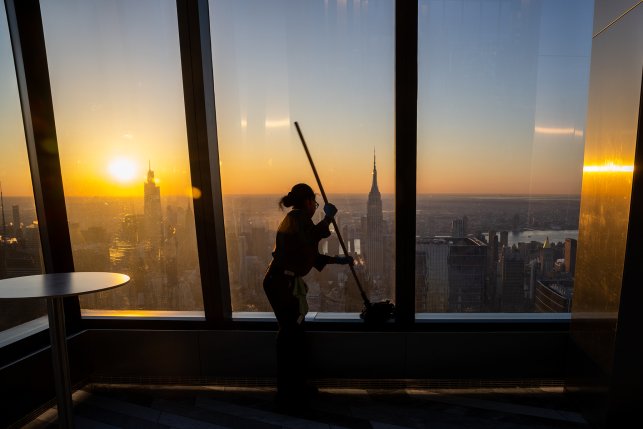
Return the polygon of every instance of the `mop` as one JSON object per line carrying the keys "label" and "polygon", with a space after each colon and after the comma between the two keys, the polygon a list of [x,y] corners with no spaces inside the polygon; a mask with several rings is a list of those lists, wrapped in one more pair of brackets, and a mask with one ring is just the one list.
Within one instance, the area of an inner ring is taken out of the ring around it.
{"label": "mop", "polygon": [[[371,303],[364,291],[353,265],[349,265],[351,271],[360,292],[361,297],[363,301],[363,309],[359,317],[366,322],[385,322],[394,317],[395,317],[395,305],[388,300],[379,302]],[[313,161],[298,123],[294,122],[296,128],[314,174],[325,204],[329,203]],[[334,218],[331,219],[340,244],[345,256],[349,255],[343,240],[339,229]]]}

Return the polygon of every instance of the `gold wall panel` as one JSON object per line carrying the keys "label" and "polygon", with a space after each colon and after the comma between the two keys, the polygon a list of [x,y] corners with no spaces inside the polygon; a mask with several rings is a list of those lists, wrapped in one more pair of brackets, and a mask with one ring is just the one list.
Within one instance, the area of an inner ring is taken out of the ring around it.
{"label": "gold wall panel", "polygon": [[631,197],[633,168],[636,145],[643,61],[643,6],[633,10],[609,28],[593,39],[588,107],[588,113],[576,272],[572,313],[571,338],[607,375],[611,372],[614,337],[620,301]]}

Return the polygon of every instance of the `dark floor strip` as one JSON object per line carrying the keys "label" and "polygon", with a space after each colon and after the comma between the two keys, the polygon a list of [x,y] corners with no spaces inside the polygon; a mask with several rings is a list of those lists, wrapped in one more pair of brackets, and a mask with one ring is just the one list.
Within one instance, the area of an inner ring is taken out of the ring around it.
{"label": "dark floor strip", "polygon": [[74,402],[74,415],[125,429],[170,429],[170,427],[154,422],[135,417],[125,414],[105,409],[96,406],[78,402]]}
{"label": "dark floor strip", "polygon": [[176,402],[165,399],[156,399],[152,405],[154,409],[202,421],[220,425],[234,429],[280,429],[279,426],[268,424],[213,411],[196,407],[191,405]]}
{"label": "dark floor strip", "polygon": [[[575,407],[568,401],[566,401],[564,396],[555,400],[541,390],[542,394],[537,397],[532,393],[520,388],[513,389],[467,389],[440,390],[440,392],[451,395],[498,402],[503,403],[528,406],[554,410],[575,411]],[[433,391],[439,390],[429,389]]]}
{"label": "dark floor strip", "polygon": [[[272,398],[274,392],[264,389],[230,389],[198,387],[162,386],[92,385],[83,389],[95,394],[234,429],[256,428],[261,429],[278,429],[276,425],[227,414],[223,412],[203,409],[195,405],[198,397],[249,408],[350,429],[367,429],[388,424],[411,428],[452,429],[522,429],[530,428],[586,429],[590,426],[585,424],[445,403],[410,397],[405,390],[381,389],[368,389],[368,399],[361,395],[342,395],[322,393],[313,403],[311,409],[285,412],[275,407]],[[566,400],[562,394],[535,389],[502,389],[491,392],[487,389],[471,389],[461,392],[450,392],[447,394],[510,404],[523,405],[551,410],[576,411]],[[115,416],[102,415],[102,422],[124,428],[129,423],[115,420]]]}

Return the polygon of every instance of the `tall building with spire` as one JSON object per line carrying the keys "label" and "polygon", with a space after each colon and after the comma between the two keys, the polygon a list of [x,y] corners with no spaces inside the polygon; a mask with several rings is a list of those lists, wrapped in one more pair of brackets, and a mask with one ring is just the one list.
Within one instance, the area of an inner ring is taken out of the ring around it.
{"label": "tall building with spire", "polygon": [[156,185],[154,172],[151,168],[151,161],[147,175],[147,180],[144,184],[144,206],[145,232],[150,246],[159,248],[164,239],[164,234],[160,195],[160,187]]}
{"label": "tall building with spire", "polygon": [[374,155],[374,162],[372,186],[368,196],[367,209],[367,224],[366,251],[366,264],[368,271],[371,275],[381,275],[383,271],[383,224],[382,201],[380,192],[378,187],[375,152]]}
{"label": "tall building with spire", "polygon": [[543,246],[540,250],[540,257],[541,269],[545,277],[549,272],[553,270],[554,266],[553,250],[551,246],[547,235],[546,241]]}

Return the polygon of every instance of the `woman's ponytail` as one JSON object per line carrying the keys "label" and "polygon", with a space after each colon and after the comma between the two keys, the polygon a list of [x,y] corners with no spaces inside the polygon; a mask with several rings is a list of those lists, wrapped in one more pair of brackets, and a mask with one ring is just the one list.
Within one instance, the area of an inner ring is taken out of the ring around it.
{"label": "woman's ponytail", "polygon": [[294,207],[298,209],[302,208],[304,201],[315,197],[315,194],[311,187],[303,183],[295,185],[289,193],[281,198],[279,202],[279,206],[282,211],[284,207]]}

